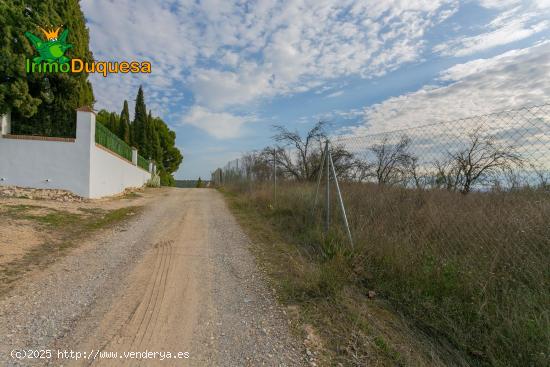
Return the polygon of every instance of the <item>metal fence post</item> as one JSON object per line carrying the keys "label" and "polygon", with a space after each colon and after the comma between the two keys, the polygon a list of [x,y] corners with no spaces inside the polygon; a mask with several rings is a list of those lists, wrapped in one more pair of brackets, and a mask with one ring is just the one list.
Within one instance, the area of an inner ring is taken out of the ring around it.
{"label": "metal fence post", "polygon": [[344,205],[343,200],[339,186],[338,180],[330,151],[329,150],[328,155],[335,185],[338,197],[338,199],[342,216],[347,233],[352,249],[354,248],[354,246],[350,229],[345,210],[345,206]]}
{"label": "metal fence post", "polygon": [[276,150],[274,147],[273,154],[273,172],[274,190],[274,203],[276,207],[277,201],[277,173],[276,154]]}
{"label": "metal fence post", "polygon": [[325,156],[326,160],[325,165],[326,163],[326,207],[325,228],[325,232],[328,233],[330,225],[330,168],[329,153],[330,155],[329,146],[329,142],[327,139],[326,144],[326,154]]}
{"label": "metal fence post", "polygon": [[319,191],[320,186],[322,177],[323,176],[324,164],[327,150],[327,146],[325,144],[325,147],[321,156],[319,172],[318,171],[318,176],[316,188],[313,205],[312,212],[312,217],[313,215],[314,217],[316,208]]}

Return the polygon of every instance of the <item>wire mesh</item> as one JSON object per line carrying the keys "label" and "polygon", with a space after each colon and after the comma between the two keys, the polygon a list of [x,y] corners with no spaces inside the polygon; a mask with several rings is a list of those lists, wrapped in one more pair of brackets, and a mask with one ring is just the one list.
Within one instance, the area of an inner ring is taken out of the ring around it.
{"label": "wire mesh", "polygon": [[[547,186],[550,180],[550,104],[479,116],[368,135],[329,135],[331,149],[339,180],[350,182],[365,182],[419,188],[443,188],[453,191],[484,191],[492,189],[512,189],[522,187]],[[266,181],[273,177],[276,167],[272,165],[273,160],[279,164],[283,160],[277,156],[282,153],[276,148],[267,148],[262,151],[245,154],[242,158],[230,161],[212,174],[213,183],[220,184],[255,180]],[[310,151],[309,162],[294,162],[297,166],[310,164],[314,172],[320,165],[322,143]],[[296,180],[295,176],[286,174],[283,166],[277,174],[281,179]],[[317,175],[313,172],[305,180]]]}
{"label": "wire mesh", "polygon": [[[353,272],[361,284],[374,284],[388,300],[464,349],[479,351],[478,356],[488,365],[546,365],[549,323],[547,307],[550,251],[550,104],[369,135],[329,135],[330,150],[348,218],[354,246],[350,255]],[[339,214],[334,185],[321,174],[323,138],[308,148],[307,153],[277,146],[248,154],[215,171],[216,183],[226,185],[243,182],[252,187],[251,183],[277,184],[278,211],[267,213],[286,225],[285,231],[299,226],[299,233],[294,233],[296,241],[306,241],[304,248],[317,248],[324,261],[335,253],[335,247],[346,242],[343,221],[329,219]],[[260,185],[248,199],[265,204],[271,192]],[[270,174],[273,160],[277,165],[277,180],[266,181]],[[318,210],[312,211],[316,190],[319,196]],[[316,235],[330,223],[329,236]],[[317,189],[316,176],[324,187]]]}
{"label": "wire mesh", "polygon": [[548,185],[550,167],[550,105],[545,105],[467,118],[458,120],[363,136],[335,136],[331,139],[332,147],[346,150],[352,154],[354,161],[342,163],[341,179],[392,185],[398,184],[420,188],[445,188],[458,191],[498,189],[509,189],[521,187]]}
{"label": "wire mesh", "polygon": [[[494,216],[504,210],[514,210],[528,218],[537,215],[541,216],[547,204],[550,190],[550,104],[536,106],[368,135],[330,135],[326,136],[348,216],[353,237],[371,238],[367,232],[384,218],[391,218],[386,211],[392,211],[408,218],[419,216],[414,207],[407,207],[396,200],[405,197],[410,201],[418,200],[411,195],[420,191],[424,193],[421,203],[434,201],[432,213],[439,213],[444,207],[454,215],[438,214],[447,221],[444,230],[432,228],[434,220],[426,217],[424,225],[415,227],[408,222],[404,225],[400,217],[394,217],[396,228],[406,227],[412,242],[429,236],[439,244],[471,242],[478,243],[486,239],[487,228],[503,221]],[[309,187],[312,204],[316,196],[314,181],[327,173],[319,172],[322,166],[323,139],[319,138],[318,142],[309,147],[308,154],[294,150],[287,151],[277,146],[246,154],[239,159],[232,160],[211,175],[216,185],[245,184],[250,189],[255,182],[274,185],[273,196],[278,191],[277,186],[299,181]],[[331,216],[337,216],[336,205],[328,205],[336,196],[335,192],[322,190],[323,210],[330,214],[318,217],[328,228],[328,223],[341,223],[329,220]],[[478,195],[492,193],[521,193],[507,196],[508,203],[500,207],[491,201],[492,197]],[[494,206],[493,212],[485,213],[481,203]],[[475,195],[475,202],[460,199],[467,194]],[[484,219],[473,215],[475,211],[484,213]],[[525,202],[515,206],[510,203],[521,199]],[[526,189],[537,194],[525,196]],[[445,192],[462,196],[443,196]],[[452,202],[458,203],[454,209],[448,205]],[[476,220],[468,219],[469,211]],[[323,178],[323,186],[327,186],[327,179]],[[428,210],[419,204],[418,209]],[[464,231],[466,223],[470,230]],[[491,223],[487,223],[488,218],[493,218]],[[296,173],[304,174],[301,178]],[[495,245],[491,238],[491,246]]]}

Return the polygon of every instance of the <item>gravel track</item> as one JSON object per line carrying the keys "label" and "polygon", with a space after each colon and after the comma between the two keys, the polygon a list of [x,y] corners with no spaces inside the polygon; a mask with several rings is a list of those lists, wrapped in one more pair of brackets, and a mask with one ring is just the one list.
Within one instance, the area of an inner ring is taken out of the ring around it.
{"label": "gravel track", "polygon": [[[249,241],[228,210],[220,193],[210,189],[162,189],[155,193],[142,214],[87,241],[46,269],[31,273],[6,297],[0,300],[0,366],[48,365],[151,366],[305,366],[303,343],[288,330],[288,322],[248,249]],[[118,359],[97,358],[77,361],[73,359],[13,360],[9,354],[12,349],[38,349],[71,350],[89,354],[98,350],[118,353]],[[122,352],[188,352],[188,359],[119,358]]]}

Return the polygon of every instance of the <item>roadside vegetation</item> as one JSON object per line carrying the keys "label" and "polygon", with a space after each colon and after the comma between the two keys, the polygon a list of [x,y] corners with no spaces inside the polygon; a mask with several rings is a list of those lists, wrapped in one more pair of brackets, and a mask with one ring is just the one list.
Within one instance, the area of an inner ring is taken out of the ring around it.
{"label": "roadside vegetation", "polygon": [[[365,303],[370,290],[388,302],[390,308],[405,315],[417,329],[431,337],[435,350],[451,346],[459,352],[451,364],[456,366],[461,359],[474,366],[547,366],[550,341],[550,320],[548,315],[550,274],[550,199],[546,193],[528,190],[513,194],[491,193],[464,195],[442,191],[419,191],[370,185],[345,185],[343,190],[349,210],[355,249],[351,250],[344,232],[335,227],[327,235],[323,234],[322,221],[311,218],[313,186],[306,184],[290,184],[278,187],[278,202],[273,204],[272,187],[231,187],[232,207],[249,221],[244,223],[248,228],[269,233],[275,237],[261,242],[267,246],[277,246],[279,240],[290,246],[278,258],[268,257],[266,261],[276,268],[274,280],[279,286],[284,303],[303,305],[306,314],[321,310],[320,314],[310,316],[317,320],[337,361],[341,360],[353,365],[362,365],[372,347],[369,337],[369,322],[344,305],[351,303],[357,306],[357,295],[363,295]],[[379,341],[374,344],[399,359],[399,354],[390,341],[384,341],[383,336],[376,336]]]}
{"label": "roadside vegetation", "polygon": [[[12,288],[14,282],[19,279],[27,272],[34,269],[44,267],[50,264],[96,232],[121,222],[138,213],[142,207],[132,206],[109,210],[97,208],[82,207],[75,211],[69,211],[37,205],[15,204],[0,205],[0,221],[13,225],[21,231],[31,231],[39,233],[41,243],[24,250],[20,255],[9,261],[0,261],[0,296]],[[15,241],[11,243],[8,235],[8,246],[19,246]]]}
{"label": "roadside vegetation", "polygon": [[[268,269],[284,303],[299,306],[302,318],[315,325],[324,338],[330,364],[359,365],[378,363],[395,365],[547,366],[550,356],[550,204],[548,178],[544,172],[524,169],[529,164],[511,146],[503,147],[476,129],[470,132],[465,143],[434,163],[429,174],[420,171],[419,157],[411,153],[409,137],[403,136],[394,143],[384,138],[368,148],[370,155],[367,161],[347,150],[345,145],[333,145],[333,158],[347,212],[354,244],[353,249],[341,224],[338,204],[334,200],[329,208],[333,224],[326,233],[323,225],[327,205],[321,201],[316,212],[312,211],[325,134],[320,123],[305,136],[279,128],[274,141],[284,143],[244,157],[240,163],[241,171],[224,172],[224,188],[232,207],[260,245],[259,256]],[[278,183],[275,200],[270,170],[274,159],[277,164]],[[399,336],[411,329],[413,337]],[[521,179],[522,172],[528,172],[529,179]]]}

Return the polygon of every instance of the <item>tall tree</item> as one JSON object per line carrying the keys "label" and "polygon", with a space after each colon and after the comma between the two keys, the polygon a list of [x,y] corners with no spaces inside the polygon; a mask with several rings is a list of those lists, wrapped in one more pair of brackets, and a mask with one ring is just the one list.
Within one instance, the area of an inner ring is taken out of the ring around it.
{"label": "tall tree", "polygon": [[119,117],[115,112],[111,112],[109,118],[109,124],[108,126],[111,131],[116,134],[118,134],[117,133],[119,129]]}
{"label": "tall tree", "polygon": [[174,186],[174,179],[172,175],[179,167],[183,159],[183,157],[180,151],[175,145],[176,134],[168,128],[168,126],[163,121],[159,119],[160,123],[158,127],[159,136],[163,152],[162,155],[162,161],[159,165],[161,168],[160,172],[161,182],[162,185],[170,186]]}
{"label": "tall tree", "polygon": [[129,113],[128,104],[127,100],[124,100],[123,108],[120,115],[120,120],[119,125],[118,136],[127,143],[130,144],[130,118]]}
{"label": "tall tree", "polygon": [[153,119],[151,110],[150,109],[146,120],[145,126],[143,126],[143,131],[144,139],[142,147],[143,155],[147,158],[151,158],[152,156],[151,152],[152,138],[153,133],[152,130],[152,121]]}
{"label": "tall tree", "polygon": [[25,62],[27,58],[32,59],[37,53],[24,34],[27,30],[44,39],[37,27],[62,26],[69,31],[68,42],[74,46],[65,53],[70,58],[77,57],[87,62],[92,61],[92,55],[89,49],[89,36],[78,0],[59,1],[55,0],[29,0],[25,1],[0,1],[0,26],[2,33],[0,40],[0,53],[2,57],[0,64],[0,113],[10,110],[13,116],[13,128],[15,132],[33,134],[64,136],[75,136],[76,114],[75,109],[83,105],[92,106],[94,99],[91,85],[87,80],[88,75],[84,73],[50,73],[46,76],[41,73],[26,73]]}
{"label": "tall tree", "polygon": [[124,123],[129,120],[128,105],[127,101],[125,101],[120,117],[115,113],[110,113],[104,110],[99,111],[97,115],[97,121],[102,123],[118,135],[122,140],[126,136],[123,132],[128,131],[128,136],[131,144],[138,148],[139,154],[146,158],[150,158],[156,161],[162,185],[169,186],[174,185],[173,173],[178,169],[184,157],[175,145],[176,135],[161,118],[153,116],[151,110],[147,114],[144,95],[142,87],[140,87],[137,94],[134,120],[129,126],[127,131]]}
{"label": "tall tree", "polygon": [[109,128],[110,118],[110,112],[104,109],[102,109],[96,113],[96,122],[100,123]]}
{"label": "tall tree", "polygon": [[136,99],[133,125],[134,135],[134,145],[139,148],[144,148],[145,136],[144,132],[147,124],[147,118],[148,118],[142,86],[140,86],[138,92]]}
{"label": "tall tree", "polygon": [[160,138],[159,125],[164,122],[157,118],[153,118],[151,126],[152,127],[151,134],[151,158],[157,162],[162,162],[163,153]]}

